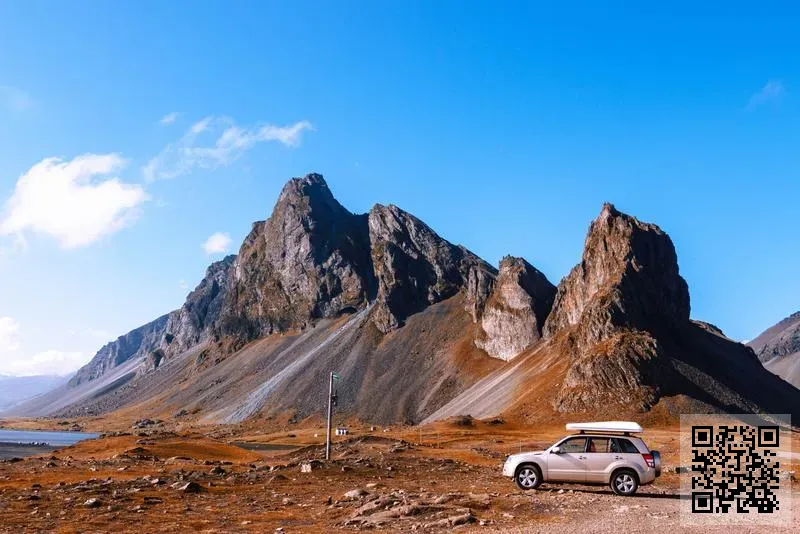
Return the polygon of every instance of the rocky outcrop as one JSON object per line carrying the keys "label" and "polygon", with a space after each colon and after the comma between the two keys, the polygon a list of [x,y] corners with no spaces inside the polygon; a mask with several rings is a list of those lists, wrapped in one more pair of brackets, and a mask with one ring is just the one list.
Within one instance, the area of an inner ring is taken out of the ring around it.
{"label": "rocky outcrop", "polygon": [[767,363],[772,360],[800,354],[800,312],[796,312],[765,331],[751,341],[747,343],[756,353],[760,361]]}
{"label": "rocky outcrop", "polygon": [[688,322],[690,309],[688,286],[679,273],[676,253],[671,238],[656,225],[642,222],[618,211],[610,204],[605,204],[599,216],[591,223],[584,247],[582,260],[559,285],[553,309],[545,326],[545,335],[551,337],[558,331],[573,327],[580,327],[580,341],[589,344],[599,341],[612,330],[622,327],[647,330],[682,326]]}
{"label": "rocky outcrop", "polygon": [[523,259],[507,256],[501,260],[499,273],[491,293],[486,302],[480,320],[480,330],[475,342],[476,346],[484,350],[492,357],[509,360],[516,356],[541,338],[543,326],[554,302],[556,289],[543,274]]}
{"label": "rocky outcrop", "polygon": [[689,296],[687,284],[680,275],[674,246],[668,235],[655,225],[642,222],[617,210],[610,204],[605,204],[599,216],[591,223],[585,244],[582,260],[559,285],[552,311],[545,324],[544,335],[551,339],[563,334],[565,350],[573,360],[556,403],[558,408],[565,411],[576,411],[609,402],[634,404],[645,410],[660,396],[660,384],[669,379],[670,368],[664,356],[659,336],[669,336],[689,324]]}
{"label": "rocky outcrop", "polygon": [[153,321],[135,329],[102,347],[95,355],[90,362],[79,370],[73,378],[69,381],[68,385],[73,387],[95,379],[107,372],[111,369],[120,365],[133,358],[143,357],[159,347],[162,342],[169,315],[164,315]]}
{"label": "rocky outcrop", "polygon": [[800,388],[800,312],[796,312],[765,331],[748,344],[755,352],[759,359],[767,369]]}
{"label": "rocky outcrop", "polygon": [[169,358],[198,344],[206,342],[213,337],[213,333],[221,313],[223,304],[229,291],[236,255],[230,255],[221,260],[213,263],[207,268],[205,276],[194,290],[186,297],[186,301],[180,309],[169,314],[164,336],[161,344],[162,356]]}
{"label": "rocky outcrop", "polygon": [[373,314],[374,323],[383,332],[388,332],[402,325],[408,316],[421,310],[430,305],[450,297],[464,289],[467,297],[466,308],[475,321],[480,314],[496,273],[495,269],[463,247],[453,245],[439,236],[419,219],[395,206],[375,205],[369,213],[368,220],[372,263],[377,284],[376,305]]}
{"label": "rocky outcrop", "polygon": [[318,318],[333,317],[345,310],[364,307],[368,301],[373,280],[369,258],[369,242],[366,216],[352,214],[336,201],[321,175],[311,174],[305,177],[290,180],[283,189],[269,219],[255,224],[240,249],[229,291],[224,303],[218,329],[219,333],[246,341],[272,333],[305,328]]}
{"label": "rocky outcrop", "polygon": [[178,354],[191,347],[209,340],[213,334],[213,329],[219,317],[223,301],[227,293],[235,256],[231,255],[209,266],[205,276],[194,290],[188,294],[182,307],[126,334],[101,348],[87,365],[80,369],[69,383],[73,387],[87,381],[94,380],[112,369],[133,358],[143,358],[138,373],[144,373],[154,370],[165,360]]}

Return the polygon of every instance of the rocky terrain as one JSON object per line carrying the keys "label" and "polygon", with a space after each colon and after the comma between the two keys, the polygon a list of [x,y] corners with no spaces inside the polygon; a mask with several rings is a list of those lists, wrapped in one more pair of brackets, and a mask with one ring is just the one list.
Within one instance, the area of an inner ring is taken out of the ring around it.
{"label": "rocky terrain", "polygon": [[286,413],[302,418],[323,412],[327,394],[324,386],[330,370],[339,373],[339,410],[363,420],[378,423],[414,423],[463,414],[486,417],[507,413],[521,413],[526,420],[546,420],[562,413],[637,413],[657,409],[673,415],[698,410],[793,412],[800,410],[800,391],[765,371],[754,352],[708,324],[690,320],[690,291],[680,274],[674,245],[664,230],[605,205],[589,228],[581,261],[556,287],[523,258],[505,257],[497,270],[464,247],[450,243],[417,218],[395,206],[376,205],[366,214],[352,214],[335,199],[321,175],[313,174],[287,182],[267,220],[255,223],[237,254],[212,265],[182,307],[106,345],[70,383],[14,409],[16,414],[76,416],[135,410],[142,416],[228,424]]}
{"label": "rocky terrain", "polygon": [[[512,451],[541,449],[563,435],[563,427],[526,427],[500,421],[461,420],[425,427],[353,428],[353,436],[336,438],[329,463],[322,460],[321,425],[285,423],[182,430],[172,423],[140,420],[135,425],[65,449],[29,458],[0,462],[0,532],[47,532],[179,532],[186,531],[265,532],[324,532],[373,530],[391,532],[615,532],[662,532],[666,529],[679,529],[683,532],[728,532],[730,526],[691,528],[680,523],[680,505],[686,502],[679,489],[677,428],[648,429],[645,438],[651,447],[663,451],[664,473],[655,484],[641,488],[637,497],[615,497],[607,487],[553,484],[544,484],[539,491],[522,492],[500,474],[500,464]],[[793,524],[771,528],[770,532],[794,532],[800,523],[800,511],[795,506]],[[800,490],[794,480],[795,497]],[[783,483],[792,484],[791,475]]]}
{"label": "rocky terrain", "polygon": [[765,331],[748,344],[755,352],[766,368],[800,389],[800,312],[796,312]]}

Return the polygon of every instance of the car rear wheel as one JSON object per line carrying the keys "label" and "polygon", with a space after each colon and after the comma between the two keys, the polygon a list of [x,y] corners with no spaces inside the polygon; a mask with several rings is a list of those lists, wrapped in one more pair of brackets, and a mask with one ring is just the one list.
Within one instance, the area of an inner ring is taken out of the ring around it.
{"label": "car rear wheel", "polygon": [[524,464],[517,468],[514,479],[517,487],[523,490],[529,490],[538,488],[542,481],[542,477],[541,472],[538,466],[531,464]]}
{"label": "car rear wheel", "polygon": [[615,472],[611,480],[611,488],[615,494],[625,496],[633,495],[638,490],[638,481],[634,472],[626,469]]}

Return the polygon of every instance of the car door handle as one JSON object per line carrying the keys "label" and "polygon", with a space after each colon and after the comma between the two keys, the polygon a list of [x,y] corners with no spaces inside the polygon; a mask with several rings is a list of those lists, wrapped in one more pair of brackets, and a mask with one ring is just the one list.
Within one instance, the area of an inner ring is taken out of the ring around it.
{"label": "car door handle", "polygon": [[584,456],[579,456],[578,459],[584,460],[588,457]]}
{"label": "car door handle", "polygon": [[624,458],[620,456],[615,456],[614,459],[617,460],[621,460]]}

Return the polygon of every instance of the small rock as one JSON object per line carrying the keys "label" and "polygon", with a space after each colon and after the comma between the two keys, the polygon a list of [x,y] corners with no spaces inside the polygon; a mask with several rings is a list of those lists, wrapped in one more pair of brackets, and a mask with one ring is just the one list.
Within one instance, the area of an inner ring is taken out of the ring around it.
{"label": "small rock", "polygon": [[179,491],[186,493],[197,493],[201,491],[201,486],[195,482],[191,481],[186,484],[179,482],[172,486]]}
{"label": "small rock", "polygon": [[365,495],[367,495],[368,492],[360,488],[356,488],[345,493],[344,496],[347,499],[357,499]]}
{"label": "small rock", "polygon": [[98,498],[94,497],[86,500],[82,505],[88,508],[96,508],[102,506],[102,501]]}

